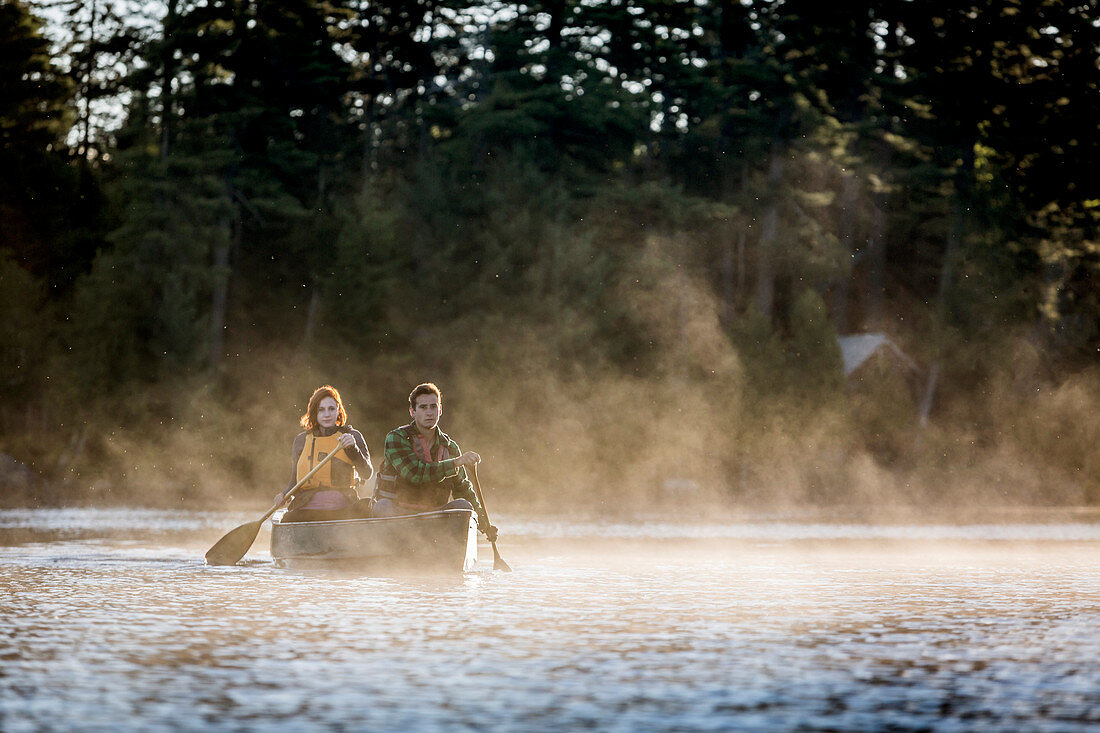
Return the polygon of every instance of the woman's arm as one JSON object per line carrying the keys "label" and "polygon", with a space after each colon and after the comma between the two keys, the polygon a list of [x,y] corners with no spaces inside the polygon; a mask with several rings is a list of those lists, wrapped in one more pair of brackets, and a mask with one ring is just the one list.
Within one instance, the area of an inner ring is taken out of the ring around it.
{"label": "woman's arm", "polygon": [[369,451],[362,435],[359,431],[349,426],[348,433],[352,435],[355,440],[355,444],[345,450],[360,477],[364,481],[369,481],[374,472]]}

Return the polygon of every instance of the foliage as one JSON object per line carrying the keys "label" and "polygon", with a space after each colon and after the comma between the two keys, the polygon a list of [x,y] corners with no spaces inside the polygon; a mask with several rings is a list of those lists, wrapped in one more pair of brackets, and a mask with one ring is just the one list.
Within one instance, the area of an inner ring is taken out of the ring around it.
{"label": "foliage", "polygon": [[[512,420],[521,420],[527,395],[542,405],[543,439],[615,440],[614,432],[585,422],[603,396],[646,405],[622,425],[632,440],[674,444],[668,456],[637,463],[652,488],[669,476],[664,461],[707,441],[698,478],[746,498],[769,472],[812,487],[783,494],[832,501],[859,465],[888,465],[900,485],[923,451],[1002,413],[966,402],[1001,378],[995,353],[1025,330],[1036,334],[1051,385],[1089,367],[1100,344],[1098,158],[1100,86],[1095,57],[1100,25],[1094,8],[1055,1],[954,3],[866,0],[843,7],[804,0],[770,2],[537,0],[523,5],[458,2],[177,0],[132,9],[119,2],[59,17],[53,47],[23,1],[0,1],[0,164],[18,173],[0,183],[5,326],[3,368],[48,373],[32,385],[22,373],[4,380],[0,416],[74,410],[76,420],[111,423],[93,407],[113,395],[195,393],[228,432],[243,429],[232,413],[251,400],[284,399],[337,377],[356,389],[401,392],[407,380],[454,378],[471,391],[496,389]],[[842,376],[836,334],[881,329],[914,346],[915,373],[856,394]],[[693,423],[711,402],[728,405],[718,438]],[[933,424],[921,449],[911,418],[927,393]],[[556,455],[482,426],[551,470]],[[116,465],[111,441],[90,441],[82,460]],[[185,400],[164,399],[159,420],[182,419]],[[82,445],[54,417],[59,444]],[[782,467],[775,451],[801,454],[804,462]],[[42,329],[17,325],[36,316]]]}
{"label": "foliage", "polygon": [[819,294],[812,290],[805,290],[792,301],[790,309],[790,355],[793,372],[793,384],[800,390],[817,399],[835,398],[843,387],[843,364],[836,332],[829,320],[824,301]]}
{"label": "foliage", "polygon": [[0,167],[7,172],[0,181],[0,247],[9,247],[32,274],[46,279],[50,286],[65,291],[89,263],[97,245],[103,204],[96,181],[71,166],[65,142],[74,120],[71,110],[76,83],[51,57],[49,41],[42,33],[43,23],[20,2],[0,1]]}
{"label": "foliage", "polygon": [[43,368],[48,356],[44,347],[50,342],[50,330],[53,325],[53,315],[47,300],[46,290],[40,281],[17,264],[9,251],[0,249],[0,311],[5,315],[0,321],[0,371],[5,377],[0,384],[0,398],[3,404],[14,404],[20,396],[34,393],[44,387]]}

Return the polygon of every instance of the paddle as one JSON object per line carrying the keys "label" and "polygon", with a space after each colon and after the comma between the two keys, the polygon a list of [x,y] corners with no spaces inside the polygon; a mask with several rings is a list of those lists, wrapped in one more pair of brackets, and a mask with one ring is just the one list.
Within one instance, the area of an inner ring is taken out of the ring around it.
{"label": "paddle", "polygon": [[[481,505],[482,511],[487,523],[489,523],[486,505],[477,475],[477,467],[475,463],[472,467],[472,477],[476,495]],[[490,542],[494,553],[494,570],[500,570],[504,572],[512,572],[511,568],[503,559],[499,553],[495,539]]]}
{"label": "paddle", "polygon": [[263,522],[273,513],[338,451],[334,451],[327,455],[311,470],[289,490],[285,493],[283,501],[274,505],[258,520],[246,523],[232,530],[224,536],[213,546],[209,549],[205,556],[208,565],[234,565],[247,553],[254,541]]}

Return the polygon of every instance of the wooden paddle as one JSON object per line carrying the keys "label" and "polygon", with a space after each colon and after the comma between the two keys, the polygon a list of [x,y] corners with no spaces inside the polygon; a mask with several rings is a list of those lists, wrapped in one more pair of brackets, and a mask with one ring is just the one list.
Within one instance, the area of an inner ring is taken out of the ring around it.
{"label": "wooden paddle", "polygon": [[246,523],[232,530],[224,536],[213,546],[209,549],[205,556],[208,565],[234,565],[247,553],[254,541],[263,522],[270,516],[297,490],[339,451],[334,451],[326,456],[285,494],[282,502],[275,504],[258,520]]}
{"label": "wooden paddle", "polygon": [[[481,506],[482,511],[487,523],[489,522],[486,505],[477,475],[477,467],[475,463],[471,468],[473,482],[476,494]],[[490,542],[494,553],[494,570],[500,570],[504,572],[512,572],[511,568],[502,558],[497,548],[495,539]]]}

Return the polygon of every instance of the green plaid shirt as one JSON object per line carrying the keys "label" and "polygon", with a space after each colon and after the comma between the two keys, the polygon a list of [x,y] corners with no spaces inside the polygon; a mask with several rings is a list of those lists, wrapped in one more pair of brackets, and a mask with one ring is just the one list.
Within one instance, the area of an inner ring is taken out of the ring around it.
{"label": "green plaid shirt", "polygon": [[446,446],[449,458],[438,462],[425,462],[414,446],[414,436],[418,434],[415,424],[411,423],[388,432],[385,442],[383,464],[379,473],[398,477],[402,481],[414,486],[437,485],[441,488],[448,488],[453,499],[466,499],[474,506],[477,513],[481,513],[472,484],[467,475],[464,467],[456,467],[456,460],[461,454],[461,450],[456,442],[437,428],[435,442],[430,448],[431,457],[438,455],[440,445]]}

